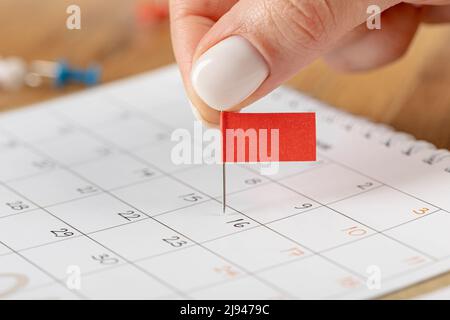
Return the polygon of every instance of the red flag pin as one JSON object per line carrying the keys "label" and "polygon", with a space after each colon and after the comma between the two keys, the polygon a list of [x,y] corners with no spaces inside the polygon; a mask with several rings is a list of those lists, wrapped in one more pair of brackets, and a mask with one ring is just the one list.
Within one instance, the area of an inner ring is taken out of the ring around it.
{"label": "red flag pin", "polygon": [[316,136],[315,113],[244,113],[222,112],[220,120],[220,127],[222,138],[223,182],[223,211],[225,211],[226,205],[226,197],[225,162],[271,162],[294,161],[316,161]]}

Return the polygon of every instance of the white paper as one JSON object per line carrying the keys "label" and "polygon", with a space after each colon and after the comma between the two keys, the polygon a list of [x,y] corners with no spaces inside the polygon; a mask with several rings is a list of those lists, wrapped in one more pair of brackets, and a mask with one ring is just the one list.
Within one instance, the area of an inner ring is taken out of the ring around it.
{"label": "white paper", "polygon": [[[257,164],[227,165],[227,215],[221,214],[221,165],[174,165],[170,159],[170,152],[175,143],[169,139],[173,130],[180,127],[192,129],[194,120],[175,66],[107,85],[78,94],[0,115],[0,299],[94,299],[98,298],[115,299],[316,299],[374,298],[450,270],[450,175],[442,164],[430,165],[424,162],[424,152],[408,156],[401,152],[403,144],[388,147],[382,143],[388,135],[373,135],[373,126],[367,122],[329,107],[289,89],[280,88],[247,110],[255,112],[317,111],[318,161],[314,163],[282,163],[278,174],[262,177]],[[364,137],[370,130],[372,137]]]}

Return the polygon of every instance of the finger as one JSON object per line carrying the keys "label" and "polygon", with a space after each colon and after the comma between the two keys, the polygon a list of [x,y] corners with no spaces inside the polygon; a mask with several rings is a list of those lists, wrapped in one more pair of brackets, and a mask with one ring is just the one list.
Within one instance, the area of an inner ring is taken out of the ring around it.
{"label": "finger", "polygon": [[448,6],[426,6],[422,8],[422,21],[428,23],[439,23],[450,22],[450,5],[446,5]]}
{"label": "finger", "polygon": [[241,0],[232,7],[208,32],[197,47],[195,57],[196,61],[191,74],[191,79],[196,94],[204,103],[196,105],[209,122],[217,122],[219,118],[219,110],[238,110],[265,95],[295,74],[303,67],[331,48],[331,46],[347,32],[367,20],[367,8],[375,3],[383,10],[399,3],[399,0],[363,0],[353,1],[331,0]]}
{"label": "finger", "polygon": [[422,21],[428,23],[437,23],[450,22],[450,0],[409,0],[404,2],[406,2],[417,5],[417,6],[422,8]]}
{"label": "finger", "polygon": [[385,65],[394,61],[401,57],[407,50],[415,34],[420,22],[421,10],[409,4],[400,4],[385,11],[382,16],[382,24],[380,30],[369,30],[365,23],[359,26],[339,41],[339,45],[325,55],[325,60],[332,66],[337,69],[344,71],[361,71],[379,67]]}
{"label": "finger", "polygon": [[175,57],[181,73],[186,90],[191,98],[196,96],[189,93],[193,91],[189,77],[192,62],[195,50],[199,42],[202,38],[223,14],[227,12],[238,0],[170,0],[170,12],[172,43]]}
{"label": "finger", "polygon": [[446,5],[450,4],[450,0],[407,0],[403,2],[414,4],[418,6],[427,5],[436,5],[438,6],[442,5]]}

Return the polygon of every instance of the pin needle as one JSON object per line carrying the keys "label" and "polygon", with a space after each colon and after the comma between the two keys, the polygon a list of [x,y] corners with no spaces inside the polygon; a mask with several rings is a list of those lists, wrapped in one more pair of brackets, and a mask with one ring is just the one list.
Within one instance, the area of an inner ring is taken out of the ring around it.
{"label": "pin needle", "polygon": [[222,207],[223,213],[225,213],[226,205],[226,184],[225,167],[225,162],[223,162],[222,169]]}

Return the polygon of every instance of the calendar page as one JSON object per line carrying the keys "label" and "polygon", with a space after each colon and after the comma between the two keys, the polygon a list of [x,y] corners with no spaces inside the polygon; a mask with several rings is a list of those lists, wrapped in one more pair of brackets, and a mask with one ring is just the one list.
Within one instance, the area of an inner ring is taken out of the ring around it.
{"label": "calendar page", "polygon": [[175,164],[171,160],[172,132],[181,127],[193,132],[195,123],[176,68],[172,66],[160,70],[19,110],[0,114],[0,299],[333,299],[374,298],[450,270],[450,153],[387,128],[339,111],[289,89],[280,88],[248,109],[249,112],[317,112],[318,158],[316,162],[281,163],[277,174],[263,175],[258,164],[227,164],[227,211],[222,215],[221,183],[222,169],[220,164]]}

